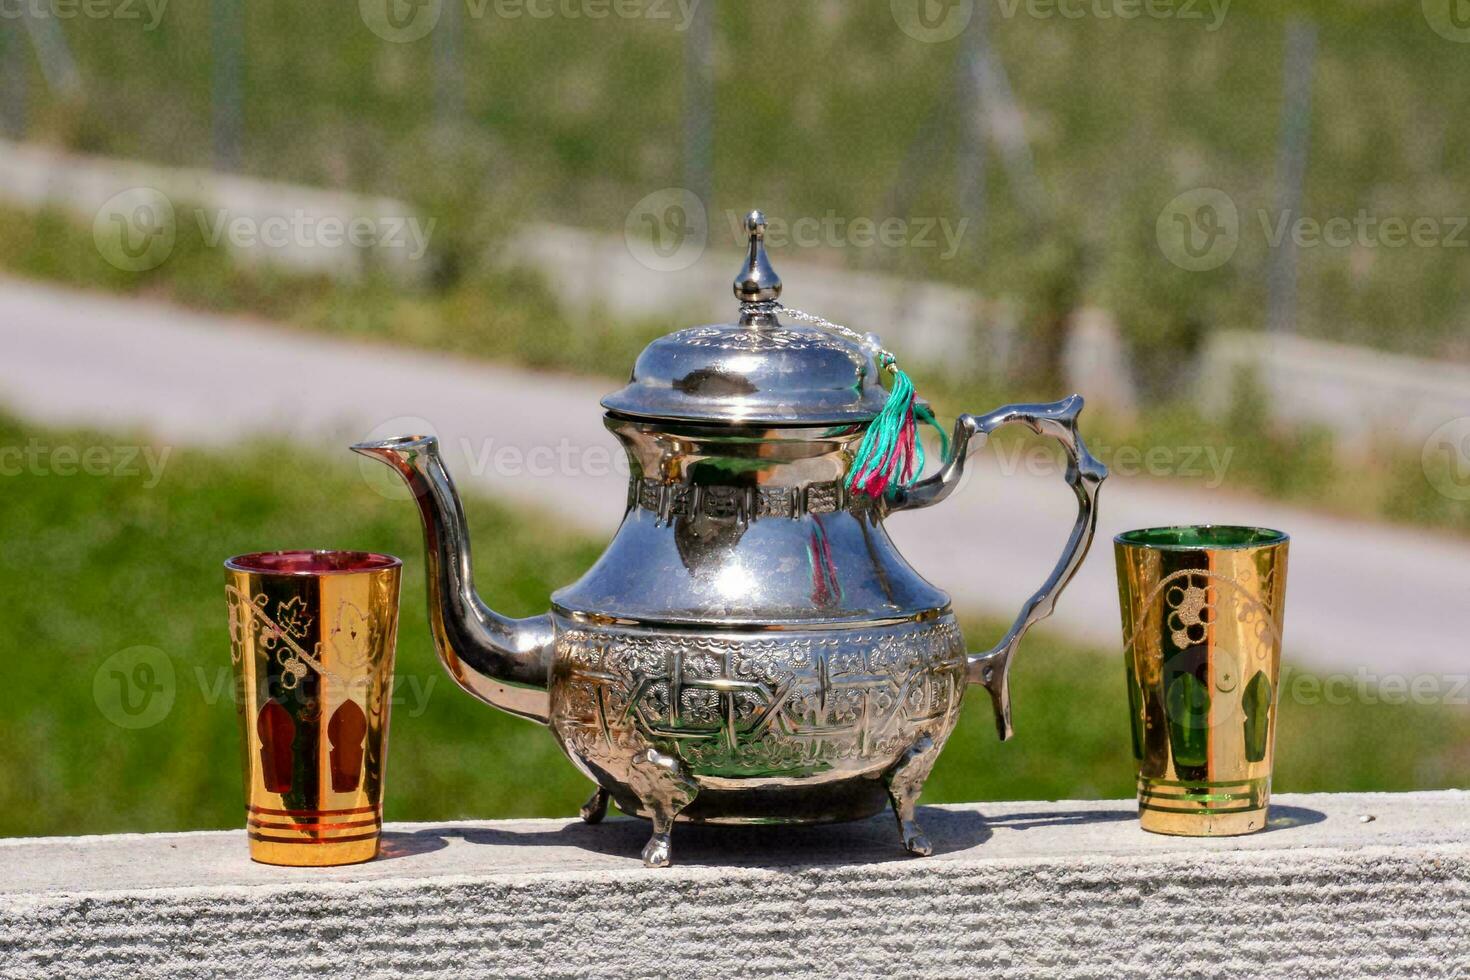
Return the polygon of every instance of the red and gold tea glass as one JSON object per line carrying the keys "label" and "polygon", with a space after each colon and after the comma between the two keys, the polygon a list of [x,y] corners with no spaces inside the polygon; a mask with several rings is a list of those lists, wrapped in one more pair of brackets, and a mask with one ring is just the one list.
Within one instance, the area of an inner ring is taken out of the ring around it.
{"label": "red and gold tea glass", "polygon": [[402,564],[395,556],[350,551],[279,551],[238,556],[225,562],[231,645],[242,739],[247,827],[251,858],[262,863],[298,866],[341,865],[369,860],[377,855]]}

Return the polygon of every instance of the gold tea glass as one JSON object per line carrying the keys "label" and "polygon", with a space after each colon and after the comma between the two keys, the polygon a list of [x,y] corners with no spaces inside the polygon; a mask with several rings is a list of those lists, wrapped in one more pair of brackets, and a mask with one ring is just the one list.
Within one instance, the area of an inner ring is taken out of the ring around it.
{"label": "gold tea glass", "polygon": [[1270,793],[1289,538],[1283,532],[1253,527],[1203,525],[1154,528],[1125,532],[1114,539],[1120,597],[1131,724],[1141,824],[1146,831],[1183,836],[1225,836],[1251,833],[1265,828]]}
{"label": "gold tea glass", "polygon": [[251,858],[262,863],[298,866],[340,865],[370,860],[378,853],[384,771],[399,601],[401,561],[393,556],[351,551],[281,551],[238,556],[225,562],[231,645],[242,739],[247,829]]}

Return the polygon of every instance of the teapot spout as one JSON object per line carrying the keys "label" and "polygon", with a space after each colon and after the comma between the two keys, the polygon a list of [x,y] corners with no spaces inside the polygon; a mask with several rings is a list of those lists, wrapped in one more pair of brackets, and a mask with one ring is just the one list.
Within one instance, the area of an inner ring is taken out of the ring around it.
{"label": "teapot spout", "polygon": [[482,603],[473,586],[469,536],[462,506],[433,436],[407,436],[352,445],[354,451],[380,460],[392,467],[410,488],[418,504],[425,537],[430,626],[440,660],[456,682],[472,696],[510,713],[546,724],[549,717],[548,685],[554,635],[549,614],[520,620],[501,616]]}

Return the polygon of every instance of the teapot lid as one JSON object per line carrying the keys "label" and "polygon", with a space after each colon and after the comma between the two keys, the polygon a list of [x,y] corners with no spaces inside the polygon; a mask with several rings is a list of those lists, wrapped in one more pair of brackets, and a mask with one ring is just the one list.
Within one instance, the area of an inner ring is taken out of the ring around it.
{"label": "teapot lid", "polygon": [[[674,332],[650,343],[636,360],[628,385],[602,399],[602,407],[618,415],[649,419],[746,424],[817,425],[870,421],[881,411],[888,397],[874,355],[880,349],[876,337],[859,338],[852,332],[785,308],[778,301],[783,285],[767,259],[764,241],[766,222],[760,210],[746,216],[749,244],[746,261],[733,286],[740,308],[739,322],[696,326]],[[782,312],[793,322],[781,322]]]}

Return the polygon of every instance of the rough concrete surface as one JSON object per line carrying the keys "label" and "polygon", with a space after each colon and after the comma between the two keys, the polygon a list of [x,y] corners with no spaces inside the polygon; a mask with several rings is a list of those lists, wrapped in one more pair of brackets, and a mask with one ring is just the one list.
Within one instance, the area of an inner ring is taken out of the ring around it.
{"label": "rough concrete surface", "polygon": [[1464,977],[1470,974],[1470,792],[1431,793],[1286,795],[1276,799],[1268,831],[1245,838],[1206,840],[1158,837],[1139,830],[1132,801],[991,803],[921,808],[936,854],[924,860],[902,854],[890,819],[814,828],[678,828],[672,869],[645,870],[637,858],[648,824],[620,818],[595,827],[561,819],[388,825],[382,859],[339,869],[284,869],[251,864],[242,831],[0,840],[0,975],[158,977],[344,975],[699,977],[788,976],[1041,976]]}

